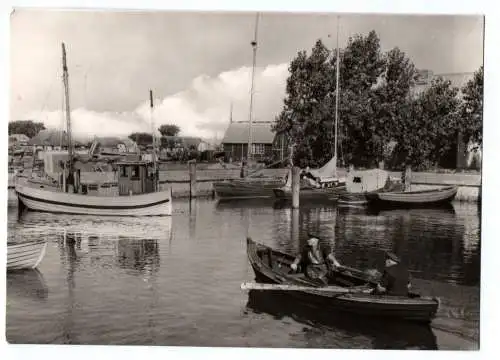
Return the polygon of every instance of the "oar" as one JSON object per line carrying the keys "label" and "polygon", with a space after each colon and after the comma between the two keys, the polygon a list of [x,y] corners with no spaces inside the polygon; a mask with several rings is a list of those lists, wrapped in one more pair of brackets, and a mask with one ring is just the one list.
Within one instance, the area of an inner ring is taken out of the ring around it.
{"label": "oar", "polygon": [[241,290],[255,290],[278,291],[310,291],[326,293],[333,294],[338,294],[357,293],[368,292],[372,289],[364,285],[360,287],[345,288],[337,286],[331,286],[315,287],[295,285],[283,284],[270,284],[249,282],[241,283]]}

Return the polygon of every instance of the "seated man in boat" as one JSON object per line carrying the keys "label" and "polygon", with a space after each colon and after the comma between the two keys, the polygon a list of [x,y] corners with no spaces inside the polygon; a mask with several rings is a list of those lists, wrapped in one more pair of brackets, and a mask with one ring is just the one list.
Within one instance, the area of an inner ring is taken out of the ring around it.
{"label": "seated man in boat", "polygon": [[311,235],[307,241],[307,244],[297,256],[291,265],[292,271],[297,271],[299,263],[303,266],[303,269],[306,276],[311,279],[318,280],[325,284],[328,284],[328,280],[327,276],[330,270],[333,270],[341,265],[336,259],[332,252],[325,246],[323,246],[319,243],[319,239]]}
{"label": "seated man in boat", "polygon": [[373,294],[382,294],[400,296],[407,296],[411,286],[410,279],[410,275],[407,267],[401,264],[400,260],[394,253],[388,252],[386,254],[385,268],[380,281],[374,290]]}

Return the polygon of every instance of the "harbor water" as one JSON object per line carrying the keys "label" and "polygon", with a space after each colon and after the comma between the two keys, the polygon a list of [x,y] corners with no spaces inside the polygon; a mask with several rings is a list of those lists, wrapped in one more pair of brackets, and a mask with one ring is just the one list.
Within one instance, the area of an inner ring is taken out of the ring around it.
{"label": "harbor water", "polygon": [[[437,210],[397,210],[373,212],[360,208],[338,208],[333,204],[317,205],[301,204],[301,210],[292,211],[289,205],[266,200],[229,202],[199,199],[174,201],[174,215],[170,217],[118,218],[54,214],[28,211],[19,214],[16,208],[8,208],[8,238],[16,242],[44,239],[49,242],[46,254],[37,271],[7,273],[6,339],[11,343],[48,344],[128,344],[185,346],[278,347],[440,349],[479,349],[480,219],[477,204],[456,202],[450,208]],[[340,318],[332,322],[322,322],[320,313],[311,318],[288,306],[286,300],[274,297],[254,298],[240,288],[241,282],[253,280],[254,276],[246,255],[246,237],[290,253],[296,252],[305,241],[308,233],[314,233],[330,244],[343,264],[364,269],[382,268],[384,252],[389,250],[398,254],[411,270],[413,287],[424,295],[439,296],[441,303],[437,316],[430,327],[419,331],[402,324],[387,325],[355,317]]]}

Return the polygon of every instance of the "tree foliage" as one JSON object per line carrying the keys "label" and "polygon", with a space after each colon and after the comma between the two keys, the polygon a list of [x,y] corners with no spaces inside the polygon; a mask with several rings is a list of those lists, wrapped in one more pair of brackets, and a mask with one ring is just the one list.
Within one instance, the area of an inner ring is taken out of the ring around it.
{"label": "tree foliage", "polygon": [[[346,163],[361,166],[372,167],[382,160],[390,160],[390,166],[399,168],[407,164],[419,168],[445,164],[445,159],[453,160],[456,150],[458,134],[462,132],[466,141],[482,142],[482,112],[483,74],[482,67],[462,90],[464,102],[461,106],[457,88],[452,87],[450,82],[440,78],[434,79],[424,91],[418,93],[415,86],[418,74],[413,62],[397,47],[382,54],[377,34],[373,31],[366,36],[357,35],[349,39],[347,46],[341,52],[339,79],[339,129],[338,133],[339,153]],[[277,117],[273,130],[286,133],[294,146],[293,161],[296,166],[323,166],[334,154],[334,126],[336,106],[336,51],[330,52],[319,39],[309,55],[302,50],[290,63],[283,109]]]}
{"label": "tree foliage", "polygon": [[461,120],[460,125],[462,130],[464,143],[475,142],[481,145],[482,141],[483,113],[483,96],[484,90],[483,86],[484,70],[482,65],[477,72],[476,71],[473,77],[461,90],[463,96],[463,100],[461,108]]}
{"label": "tree foliage", "polygon": [[437,165],[448,155],[455,150],[458,132],[458,115],[459,108],[458,89],[451,86],[451,81],[439,77],[431,81],[430,87],[422,92],[414,99],[405,105],[406,116],[400,119],[400,124],[396,139],[397,143],[395,151],[398,158],[396,166],[410,165],[416,169],[428,168]]}
{"label": "tree foliage", "polygon": [[178,135],[180,131],[180,127],[174,124],[162,124],[158,129],[162,136],[176,136]]}
{"label": "tree foliage", "polygon": [[44,123],[39,122],[35,122],[31,120],[19,120],[17,121],[9,122],[8,127],[8,131],[9,135],[16,134],[23,134],[31,138],[37,135],[40,131],[45,129]]}
{"label": "tree foliage", "polygon": [[138,146],[146,146],[152,144],[153,139],[151,134],[150,133],[138,132],[134,132],[128,136],[131,140],[135,141]]}

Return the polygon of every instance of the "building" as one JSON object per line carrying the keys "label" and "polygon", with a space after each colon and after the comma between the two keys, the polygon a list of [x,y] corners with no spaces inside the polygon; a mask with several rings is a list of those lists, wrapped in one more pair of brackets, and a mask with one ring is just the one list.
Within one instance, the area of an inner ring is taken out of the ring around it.
{"label": "building", "polygon": [[[226,162],[236,161],[240,161],[247,158],[248,153],[249,133],[249,122],[231,122],[228,127],[222,140],[222,144]],[[270,122],[256,122],[252,124],[251,131],[251,136],[252,142],[251,149],[252,159],[258,161],[268,161],[274,157],[273,144],[275,136],[271,128],[273,124]]]}
{"label": "building", "polygon": [[[428,88],[429,88],[433,80],[439,77],[450,81],[452,86],[460,89],[467,84],[468,81],[473,79],[474,75],[474,72],[454,73],[449,73],[435,74],[430,70],[423,69],[417,70],[418,74],[418,77],[414,86],[411,91],[413,95],[417,95]],[[459,96],[461,95],[459,92]]]}
{"label": "building", "polygon": [[28,145],[30,139],[29,138],[29,137],[24,134],[11,134],[13,135],[9,135],[8,141],[9,143],[9,147],[14,146],[23,146]]}

